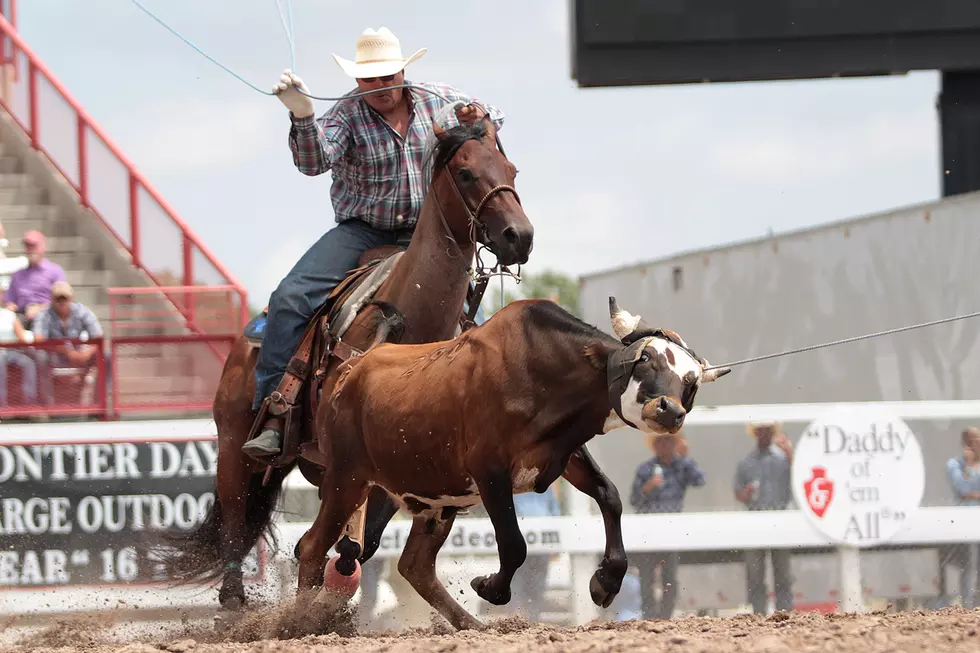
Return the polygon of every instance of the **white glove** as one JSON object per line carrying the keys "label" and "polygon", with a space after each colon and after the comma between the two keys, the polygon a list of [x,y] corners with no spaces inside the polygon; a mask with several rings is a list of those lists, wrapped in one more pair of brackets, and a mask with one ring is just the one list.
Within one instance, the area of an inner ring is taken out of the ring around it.
{"label": "white glove", "polygon": [[314,114],[314,105],[312,99],[300,93],[297,88],[308,94],[310,92],[300,78],[287,69],[282,75],[279,82],[273,86],[272,92],[277,95],[280,100],[292,113],[297,118],[305,118]]}

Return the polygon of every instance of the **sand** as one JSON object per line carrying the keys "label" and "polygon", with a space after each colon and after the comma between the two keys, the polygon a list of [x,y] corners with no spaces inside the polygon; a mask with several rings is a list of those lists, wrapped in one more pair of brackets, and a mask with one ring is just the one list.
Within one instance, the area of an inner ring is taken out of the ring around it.
{"label": "sand", "polygon": [[[569,628],[535,624],[516,616],[489,622],[487,631],[453,632],[441,619],[430,628],[357,636],[348,621],[317,624],[284,611],[250,615],[218,636],[211,628],[186,627],[181,631],[139,637],[130,642],[110,641],[105,633],[112,626],[110,616],[62,621],[21,637],[19,641],[0,650],[13,653],[56,651],[63,653],[225,653],[239,652],[260,653],[380,653],[471,652],[597,653],[623,651],[641,653],[661,651],[701,653],[728,652],[787,653],[911,653],[927,650],[931,653],[980,652],[980,608],[970,611],[954,607],[936,611],[883,612],[855,615],[804,613],[778,613],[769,616],[741,615],[730,617],[686,617],[665,621],[604,622]],[[330,634],[303,634],[313,629]]]}

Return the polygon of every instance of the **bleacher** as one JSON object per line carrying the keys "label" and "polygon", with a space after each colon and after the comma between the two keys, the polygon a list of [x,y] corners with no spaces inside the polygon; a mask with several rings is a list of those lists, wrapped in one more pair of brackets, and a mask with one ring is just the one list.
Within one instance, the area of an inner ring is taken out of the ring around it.
{"label": "bleacher", "polygon": [[[25,405],[20,397],[19,369],[11,366],[7,380],[8,406],[0,405],[0,419],[29,416],[33,419],[80,413],[98,419],[155,415],[179,416],[207,414],[229,345],[248,317],[247,291],[223,266],[15,31],[16,1],[0,2],[0,220],[8,245],[0,251],[0,284],[6,286],[13,271],[27,265],[23,235],[33,229],[47,237],[47,258],[63,267],[76,301],[94,311],[106,337],[88,341],[102,349],[96,358],[112,381],[110,391],[98,392],[104,385],[90,383],[87,398],[79,398],[80,385],[55,389],[55,404]],[[0,343],[0,347],[38,352],[38,344]]]}

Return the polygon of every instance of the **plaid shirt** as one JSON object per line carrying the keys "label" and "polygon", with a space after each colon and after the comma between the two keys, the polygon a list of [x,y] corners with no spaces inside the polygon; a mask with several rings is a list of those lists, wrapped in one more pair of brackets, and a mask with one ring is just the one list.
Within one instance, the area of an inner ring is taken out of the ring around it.
{"label": "plaid shirt", "polygon": [[756,447],[738,463],[734,480],[733,488],[736,492],[744,488],[750,482],[759,481],[759,495],[757,499],[751,499],[746,505],[749,510],[786,510],[792,499],[791,482],[791,464],[785,452],[775,445],[770,445],[766,450],[760,450]]}
{"label": "plaid shirt", "polygon": [[[361,98],[339,101],[320,118],[309,117],[297,120],[290,114],[292,125],[289,134],[289,143],[295,165],[303,174],[312,176],[332,171],[331,197],[337,223],[357,218],[380,230],[389,231],[414,226],[418,219],[427,189],[423,188],[423,152],[427,133],[431,131],[432,119],[445,102],[437,96],[420,90],[402,89],[409,101],[409,121],[405,139]],[[432,89],[453,101],[476,101],[450,85],[405,81],[405,83]],[[496,127],[501,128],[505,116],[498,108],[483,104]]]}
{"label": "plaid shirt", "polygon": [[[64,338],[80,338],[83,331],[87,333],[89,338],[103,337],[103,331],[97,318],[89,308],[77,302],[73,302],[67,319],[63,322],[55,311],[53,306],[50,306],[38,314],[32,326],[32,331],[48,339],[54,340]],[[71,366],[70,361],[61,353],[51,353],[53,364],[59,366]],[[78,346],[71,343],[70,347],[74,348]]]}
{"label": "plaid shirt", "polygon": [[[631,494],[631,503],[638,513],[651,513],[682,512],[687,486],[703,486],[706,482],[704,473],[694,459],[688,456],[675,456],[670,464],[661,463],[657,455],[637,467]],[[655,465],[662,466],[664,478],[662,485],[647,492],[643,492],[643,486],[653,476]]]}

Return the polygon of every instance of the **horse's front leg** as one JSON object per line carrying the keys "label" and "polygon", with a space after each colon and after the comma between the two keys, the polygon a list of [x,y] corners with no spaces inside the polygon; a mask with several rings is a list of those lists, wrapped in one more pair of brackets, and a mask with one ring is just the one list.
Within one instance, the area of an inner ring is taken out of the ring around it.
{"label": "horse's front leg", "polygon": [[480,597],[494,605],[504,605],[511,600],[511,582],[516,572],[526,559],[527,549],[524,537],[520,530],[513,500],[513,489],[512,480],[507,470],[493,471],[483,479],[476,481],[486,510],[494,528],[500,565],[498,573],[475,578],[471,582],[471,586]]}
{"label": "horse's front leg", "polygon": [[621,524],[622,504],[617,488],[598,466],[584,445],[573,453],[562,475],[576,488],[596,501],[604,521],[606,544],[603,558],[590,583],[590,591],[593,602],[597,605],[607,609],[620,590],[622,581],[627,571],[627,558],[622,536]]}

